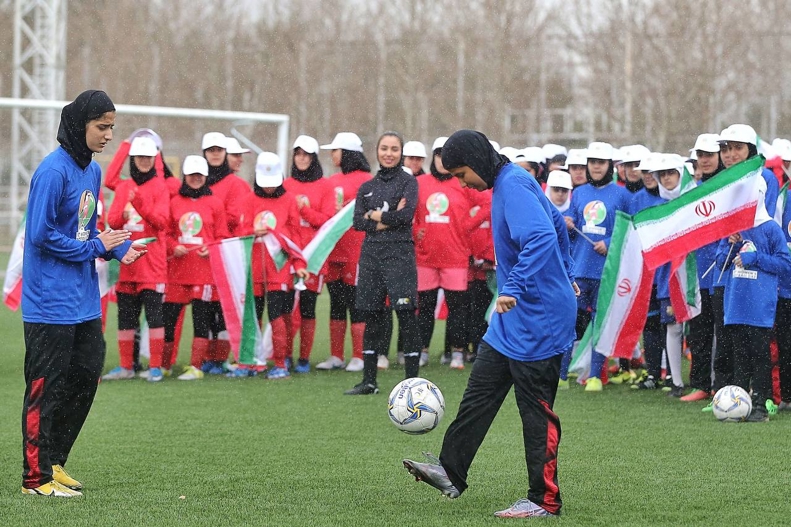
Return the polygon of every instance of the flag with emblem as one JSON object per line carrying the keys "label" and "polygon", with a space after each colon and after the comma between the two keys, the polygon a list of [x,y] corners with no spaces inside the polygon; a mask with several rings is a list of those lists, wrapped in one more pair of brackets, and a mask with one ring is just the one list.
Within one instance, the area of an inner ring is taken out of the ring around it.
{"label": "flag with emblem", "polygon": [[291,259],[305,260],[301,249],[291,239],[274,229],[270,229],[261,239],[265,246],[268,253],[273,260],[276,268],[279,272]]}
{"label": "flag with emblem", "polygon": [[761,174],[763,167],[763,157],[755,156],[725,170],[709,181],[690,190],[679,197],[663,205],[648,208],[636,214],[633,218],[634,227],[641,241],[646,267],[652,269],[710,243],[754,226],[758,202],[762,199],[760,192]]}
{"label": "flag with emblem", "polygon": [[313,274],[317,274],[321,269],[330,254],[341,237],[352,227],[354,210],[356,200],[352,200],[325,223],[321,227],[316,233],[313,238],[305,247],[302,251],[302,254],[307,263],[307,270]]}
{"label": "flag with emblem", "polygon": [[783,228],[783,217],[787,202],[787,193],[789,185],[789,182],[786,182],[782,187],[779,192],[774,218],[775,222]]}
{"label": "flag with emblem", "polygon": [[669,288],[670,300],[677,322],[685,322],[697,316],[701,311],[701,298],[698,278],[696,257],[694,253],[689,253],[686,257],[672,261]]}
{"label": "flag with emblem", "polygon": [[4,302],[8,308],[15,311],[19,308],[22,294],[22,281],[23,257],[25,237],[25,224],[26,218],[23,217],[15,238],[4,278],[3,295]]}
{"label": "flag with emblem", "polygon": [[255,311],[252,269],[252,253],[254,241],[254,236],[245,236],[225,239],[209,245],[210,264],[220,300],[231,345],[240,364],[251,365],[255,363],[256,349],[262,345],[262,333]]}
{"label": "flag with emblem", "polygon": [[613,356],[621,358],[630,358],[643,330],[646,320],[654,275],[654,271],[647,268],[643,259],[641,241],[629,216],[618,210],[601,280],[592,337],[593,349],[606,356]]}

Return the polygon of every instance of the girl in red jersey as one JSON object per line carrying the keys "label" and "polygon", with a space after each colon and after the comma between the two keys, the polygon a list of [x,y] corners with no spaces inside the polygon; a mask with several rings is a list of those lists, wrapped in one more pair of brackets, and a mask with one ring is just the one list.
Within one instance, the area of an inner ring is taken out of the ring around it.
{"label": "girl in red jersey", "polygon": [[[304,280],[309,276],[303,260],[292,258],[290,263],[278,271],[263,242],[256,243],[253,255],[253,275],[256,315],[260,321],[266,305],[269,320],[272,330],[274,368],[268,372],[267,379],[282,379],[290,376],[286,361],[290,339],[289,326],[286,321],[291,315],[294,302],[294,289],[290,267],[294,267],[296,276]],[[300,227],[300,214],[295,197],[283,187],[283,173],[281,159],[272,152],[264,152],[258,155],[256,166],[256,177],[253,193],[243,202],[240,228],[243,235],[255,234],[260,237],[272,231],[293,240],[298,235]]]}
{"label": "girl in red jersey", "polygon": [[428,362],[428,350],[434,327],[435,309],[439,288],[443,288],[448,308],[447,329],[447,340],[452,353],[451,368],[464,369],[464,349],[467,343],[465,324],[465,308],[470,251],[468,238],[473,219],[470,215],[471,205],[466,193],[457,180],[442,167],[441,153],[445,138],[440,138],[434,143],[430,173],[418,177],[418,200],[414,221],[415,248],[417,265],[420,332],[423,346],[421,355],[422,363]]}
{"label": "girl in red jersey", "polygon": [[[321,226],[335,214],[335,199],[333,187],[329,179],[323,178],[323,171],[318,159],[319,146],[317,140],[307,135],[300,135],[294,142],[292,160],[291,177],[283,182],[284,189],[295,198],[299,213],[299,220],[296,228],[292,233],[295,241],[302,249],[312,240]],[[317,298],[322,289],[327,265],[316,275],[310,274],[305,283],[306,289],[299,293],[299,317],[300,347],[298,363],[293,370],[297,373],[306,373],[310,371],[309,361],[315,334],[315,314]]]}
{"label": "girl in red jersey", "polygon": [[167,246],[169,260],[168,283],[163,306],[167,363],[164,367],[170,367],[176,322],[185,304],[191,302],[194,333],[192,347],[191,364],[178,379],[182,380],[195,380],[203,377],[202,366],[209,350],[209,334],[214,314],[221,311],[219,299],[210,268],[208,246],[211,242],[229,237],[223,204],[212,193],[206,182],[209,171],[208,163],[201,156],[186,156],[183,166],[184,181],[178,195],[172,198],[170,204],[170,225]]}
{"label": "girl in red jersey", "polygon": [[[346,366],[346,371],[363,371],[362,351],[365,322],[363,315],[355,306],[358,264],[365,233],[351,228],[338,242],[328,259],[327,285],[330,296],[330,343],[331,357],[315,366],[318,370],[344,369],[344,353],[347,316],[351,318],[351,328],[353,357]],[[342,132],[337,134],[332,143],[321,147],[332,151],[333,164],[342,170],[329,178],[335,197],[335,210],[339,211],[356,197],[359,187],[365,182],[371,179],[370,166],[363,153],[362,142],[355,133]]]}
{"label": "girl in red jersey", "polygon": [[158,178],[154,164],[157,148],[152,138],[143,136],[134,138],[129,151],[131,179],[121,181],[116,188],[116,194],[108,214],[108,224],[113,229],[123,229],[132,233],[131,240],[145,240],[148,245],[148,258],[142,259],[130,265],[121,268],[116,290],[118,309],[118,345],[121,364],[105,375],[103,380],[134,379],[134,341],[141,311],[144,306],[149,329],[150,361],[149,381],[155,382],[163,379],[162,360],[164,341],[164,325],[162,307],[162,298],[167,278],[166,245],[166,236],[169,219],[169,196],[163,178]]}
{"label": "girl in red jersey", "polygon": [[469,189],[468,196],[473,206],[469,213],[478,223],[477,227],[473,229],[469,237],[472,256],[468,274],[468,292],[467,296],[469,316],[467,320],[467,340],[470,346],[466,360],[470,362],[474,362],[481,341],[488,328],[487,311],[494,295],[492,291],[496,289],[494,245],[491,227],[491,211],[492,193],[491,189],[481,192]]}

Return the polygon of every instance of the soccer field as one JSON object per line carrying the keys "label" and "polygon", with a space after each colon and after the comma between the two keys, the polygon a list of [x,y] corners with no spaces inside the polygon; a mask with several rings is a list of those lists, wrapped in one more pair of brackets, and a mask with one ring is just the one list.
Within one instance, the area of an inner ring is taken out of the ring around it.
{"label": "soccer field", "polygon": [[[471,469],[468,491],[458,500],[447,500],[427,485],[415,482],[400,465],[403,457],[419,459],[422,449],[439,454],[443,434],[456,412],[469,371],[451,371],[438,364],[436,336],[432,363],[420,373],[438,384],[448,402],[445,418],[437,430],[422,436],[409,436],[394,429],[386,414],[386,394],[404,375],[399,366],[380,374],[381,395],[349,398],[341,393],[361,379],[358,373],[320,372],[285,380],[211,378],[190,383],[169,379],[154,385],[141,380],[108,382],[100,386],[93,409],[69,461],[68,470],[85,484],[84,497],[68,501],[20,494],[21,452],[20,420],[23,391],[23,345],[20,314],[0,308],[0,397],[4,402],[0,409],[0,525],[124,526],[129,525],[262,525],[281,526],[498,525],[508,523],[491,515],[527,493],[520,423],[513,397],[508,398]],[[787,455],[791,415],[782,413],[767,424],[722,424],[700,411],[702,403],[683,404],[660,393],[636,393],[625,387],[610,386],[601,394],[585,394],[578,385],[559,394],[555,410],[563,420],[558,473],[565,507],[557,525],[787,525],[791,509],[786,498],[790,482]],[[327,295],[321,296],[314,363],[327,356]],[[109,325],[107,370],[117,363],[114,310]],[[188,360],[186,337],[178,361]]]}

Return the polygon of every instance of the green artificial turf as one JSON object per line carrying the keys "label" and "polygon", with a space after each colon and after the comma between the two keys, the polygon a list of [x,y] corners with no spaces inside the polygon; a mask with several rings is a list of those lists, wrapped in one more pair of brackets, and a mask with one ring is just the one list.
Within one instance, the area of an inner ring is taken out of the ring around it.
{"label": "green artificial turf", "polygon": [[[446,500],[435,490],[412,479],[401,466],[402,457],[419,458],[422,449],[439,454],[443,434],[456,412],[469,371],[451,371],[437,363],[443,323],[438,324],[432,363],[420,373],[435,382],[445,394],[448,412],[437,430],[422,436],[409,436],[394,429],[386,414],[387,393],[403,376],[398,366],[380,374],[381,395],[348,397],[341,393],[359,381],[361,375],[343,372],[313,373],[285,380],[211,378],[191,383],[169,379],[154,385],[141,380],[106,382],[100,385],[94,407],[68,462],[68,470],[85,484],[84,497],[70,500],[21,495],[20,411],[24,387],[21,315],[0,308],[0,482],[0,526],[47,525],[79,526],[174,525],[369,526],[504,525],[522,520],[496,520],[491,514],[527,493],[520,420],[512,396],[507,400],[471,468],[468,491],[458,500]],[[781,525],[789,523],[789,414],[778,415],[769,424],[722,424],[700,410],[704,403],[682,403],[659,392],[635,392],[625,387],[609,386],[600,394],[587,394],[577,385],[559,394],[555,408],[562,421],[559,470],[564,505],[562,518],[547,521],[560,525]],[[313,363],[328,356],[327,297],[322,294]],[[113,329],[109,329],[107,370],[118,362]],[[186,337],[178,361],[188,360]],[[109,327],[115,326],[114,310]]]}

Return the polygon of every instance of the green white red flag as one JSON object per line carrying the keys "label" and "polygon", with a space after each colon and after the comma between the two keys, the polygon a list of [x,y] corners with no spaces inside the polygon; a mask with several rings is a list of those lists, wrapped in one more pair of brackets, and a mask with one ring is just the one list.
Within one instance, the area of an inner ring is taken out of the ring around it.
{"label": "green white red flag", "polygon": [[784,211],[787,205],[787,197],[789,182],[786,182],[782,187],[779,192],[775,213],[773,218],[778,225],[784,229],[783,220]]}
{"label": "green white red flag", "polygon": [[302,260],[304,262],[305,258],[299,246],[289,238],[276,230],[270,229],[264,236],[260,237],[264,244],[268,253],[273,260],[277,270],[280,270],[292,259]]}
{"label": "green white red flag", "polygon": [[23,217],[14,241],[12,250],[4,278],[3,293],[3,298],[4,302],[8,308],[14,311],[18,309],[21,302],[22,290],[22,280],[23,258],[25,235],[25,217]]}
{"label": "green white red flag", "polygon": [[305,247],[301,252],[307,262],[307,270],[313,274],[318,274],[330,254],[341,237],[352,227],[355,202],[357,200],[352,200],[331,218],[321,226],[313,238]]}
{"label": "green white red flag", "polygon": [[701,310],[701,298],[697,273],[697,261],[694,253],[689,253],[685,258],[674,260],[671,264],[670,282],[669,287],[671,304],[673,308],[676,321],[680,323],[688,321],[700,314]]}

